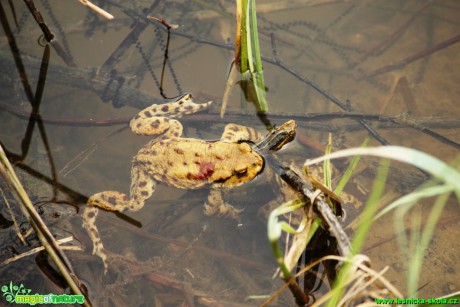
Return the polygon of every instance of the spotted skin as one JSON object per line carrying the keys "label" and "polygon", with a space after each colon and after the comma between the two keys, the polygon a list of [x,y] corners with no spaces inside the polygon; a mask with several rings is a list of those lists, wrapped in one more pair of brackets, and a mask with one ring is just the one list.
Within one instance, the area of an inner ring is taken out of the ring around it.
{"label": "spotted skin", "polygon": [[233,124],[227,125],[220,141],[207,141],[189,138],[181,138],[183,130],[181,123],[176,118],[208,108],[212,102],[198,104],[193,101],[191,95],[186,95],[174,102],[161,105],[153,105],[139,112],[130,122],[130,129],[137,134],[158,136],[143,147],[132,160],[130,196],[116,191],[106,191],[94,194],[89,199],[83,215],[83,224],[93,242],[93,253],[103,260],[105,273],[108,269],[106,252],[96,226],[96,219],[99,208],[111,211],[138,211],[143,207],[147,199],[151,197],[158,182],[184,189],[194,189],[210,185],[211,191],[207,201],[204,206],[204,214],[213,215],[238,219],[241,209],[237,209],[223,200],[222,191],[242,184],[255,178],[263,168],[263,158],[257,153],[252,150],[251,146],[241,140],[256,140],[262,136],[245,127]]}
{"label": "spotted skin", "polygon": [[263,136],[262,134],[255,130],[249,127],[244,126],[230,123],[232,124],[227,124],[222,135],[221,139],[230,142],[238,142],[244,140],[249,140],[255,142],[262,140]]}

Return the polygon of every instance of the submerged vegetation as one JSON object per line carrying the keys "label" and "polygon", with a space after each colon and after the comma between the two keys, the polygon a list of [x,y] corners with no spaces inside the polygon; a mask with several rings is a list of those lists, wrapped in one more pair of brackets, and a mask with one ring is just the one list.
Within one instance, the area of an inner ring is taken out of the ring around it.
{"label": "submerged vegetation", "polygon": [[[395,146],[388,146],[377,148],[353,148],[331,154],[331,137],[324,157],[305,163],[305,167],[324,160],[324,185],[332,192],[330,160],[341,157],[353,157],[350,165],[338,186],[336,193],[340,194],[350,178],[362,155],[375,156],[383,158],[366,204],[361,214],[359,225],[354,234],[349,254],[343,255],[344,264],[340,268],[330,293],[315,304],[328,302],[328,306],[341,306],[353,304],[353,300],[393,298],[402,298],[401,294],[386,281],[382,283],[380,277],[374,279],[374,283],[381,282],[369,290],[369,285],[361,287],[362,293],[354,293],[350,295],[349,291],[357,291],[356,286],[350,287],[358,270],[364,272],[363,266],[370,266],[370,258],[362,262],[363,257],[357,257],[361,252],[372,224],[383,215],[394,210],[395,232],[397,234],[400,250],[406,258],[407,268],[407,297],[413,297],[417,295],[418,282],[426,250],[443,209],[450,195],[455,194],[460,204],[460,173],[454,168],[431,156],[416,150]],[[315,205],[315,199],[306,200],[301,197],[283,204],[272,211],[268,219],[268,230],[267,235],[277,262],[281,271],[280,275],[285,281],[300,304],[307,304],[308,300],[301,291],[291,272],[319,226],[326,222],[317,217],[312,221],[314,214],[310,211]],[[263,77],[255,9],[255,0],[237,0],[237,19],[236,52],[235,60],[239,63],[241,72],[250,71],[259,103],[259,110],[266,111],[265,88]],[[432,175],[443,182],[440,184],[432,183],[394,201],[379,212],[377,208],[385,189],[389,166],[389,159],[401,161]],[[422,198],[437,197],[422,232],[420,217],[411,217],[414,221],[411,228],[410,237],[406,235],[404,222],[410,209]],[[303,217],[297,229],[285,221],[277,220],[281,216],[290,214],[308,205],[309,209],[305,209]],[[282,232],[295,236],[290,248],[284,253],[279,245]],[[272,301],[273,297],[263,305]],[[330,207],[335,205],[330,201]]]}
{"label": "submerged vegetation", "polygon": [[[384,189],[388,168],[388,159],[381,163],[381,170],[377,176],[370,196],[360,218],[360,224],[354,235],[352,254],[356,254],[361,251],[372,223],[377,222],[380,217],[394,209],[394,215],[395,231],[397,235],[400,249],[406,259],[407,271],[407,293],[404,297],[416,297],[419,279],[426,250],[433,236],[434,230],[438,223],[440,215],[450,195],[454,194],[460,204],[460,173],[453,167],[425,153],[412,149],[394,146],[372,148],[353,148],[337,152],[315,160],[307,161],[306,165],[314,164],[322,160],[361,155],[374,156],[404,162],[430,174],[437,179],[425,184],[417,190],[394,201],[377,213],[377,205]],[[425,227],[421,230],[421,217],[411,212],[410,217],[412,224],[410,235],[405,232],[405,222],[411,209],[422,199],[435,197],[430,213],[425,223]],[[348,263],[342,268],[333,290],[334,294],[329,302],[329,306],[336,306],[341,300],[343,291],[347,285],[346,281],[350,272],[350,267],[353,263]]]}
{"label": "submerged vegetation", "polygon": [[[325,178],[330,177],[330,173],[327,169],[330,159],[352,157],[350,173],[355,168],[361,156],[374,156],[383,158],[367,202],[360,215],[358,227],[353,235],[350,252],[342,258],[324,257],[324,261],[335,259],[343,262],[338,271],[338,277],[334,282],[330,293],[319,299],[314,305],[318,305],[328,302],[327,306],[344,306],[365,298],[379,299],[392,298],[416,297],[424,257],[444,207],[449,197],[454,194],[460,204],[460,174],[456,169],[433,157],[417,150],[396,146],[387,146],[371,148],[363,147],[349,149],[327,154],[320,158],[305,161],[305,168],[324,160]],[[281,276],[291,288],[295,285],[298,278],[308,270],[308,267],[298,273],[294,279],[291,272],[300,254],[308,245],[313,234],[321,223],[319,216],[313,221],[307,210],[297,230],[284,221],[278,221],[278,217],[294,211],[307,205],[305,200],[298,199],[283,204],[272,212],[268,221],[268,237],[281,270]],[[361,254],[372,224],[378,222],[379,218],[394,210],[395,233],[398,239],[400,251],[406,260],[407,270],[407,292],[404,296],[391,285],[382,275],[384,271],[378,273],[370,270],[371,259]],[[404,162],[433,176],[436,180],[426,183],[417,190],[394,201],[379,211],[378,206],[385,189],[390,160]],[[420,213],[413,214],[411,209],[424,198],[435,198],[430,213],[422,230]],[[290,249],[284,255],[279,243],[283,231],[294,236]],[[411,228],[409,236],[405,230],[409,212],[410,212]],[[264,305],[274,300],[273,296]],[[298,295],[297,291],[292,291],[294,296]],[[290,258],[295,254],[294,261]],[[303,301],[298,296],[297,301]],[[291,253],[296,248],[297,252]],[[368,278],[363,280],[364,275]]]}

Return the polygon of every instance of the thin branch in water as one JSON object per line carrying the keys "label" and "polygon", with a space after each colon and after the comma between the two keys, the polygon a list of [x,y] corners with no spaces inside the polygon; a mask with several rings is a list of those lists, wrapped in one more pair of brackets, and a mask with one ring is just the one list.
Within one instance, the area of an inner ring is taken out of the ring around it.
{"label": "thin branch in water", "polygon": [[405,23],[389,36],[389,38],[385,40],[373,47],[354,63],[350,65],[352,66],[359,65],[363,62],[369,57],[373,55],[378,55],[383,52],[393,44],[416,19],[420,14],[432,4],[432,0],[429,0],[418,9]]}
{"label": "thin branch in water", "polygon": [[[329,100],[334,103],[338,106],[343,110],[349,112],[353,111],[351,105],[343,102],[333,95],[321,87],[321,86],[311,79],[302,75],[286,65],[277,58],[278,54],[277,51],[274,55],[275,59],[275,63],[281,68],[295,77],[301,81],[309,85],[318,92]],[[379,142],[384,145],[389,145],[390,143],[373,129],[366,121],[362,119],[358,119],[358,122]],[[273,34],[272,37],[272,50],[276,50],[275,39]]]}
{"label": "thin branch in water", "polygon": [[58,55],[62,58],[67,65],[73,67],[77,67],[73,60],[71,56],[64,50],[55,38],[55,35],[51,31],[45,22],[40,12],[36,7],[33,0],[24,0],[24,1],[29,9],[35,20],[41,29],[44,36],[47,42],[50,43],[55,50]]}
{"label": "thin branch in water", "polygon": [[15,21],[16,28],[19,28],[16,12],[14,5],[12,0],[8,0],[9,6],[10,4],[11,12],[13,17],[14,23]]}
{"label": "thin branch in water", "polygon": [[41,14],[34,4],[33,0],[24,0],[25,3],[28,8],[33,16],[35,20],[41,29],[44,35],[45,39],[49,42],[50,42],[54,39],[54,35],[49,28],[45,22]]}
{"label": "thin branch in water", "polygon": [[[135,25],[131,31],[108,58],[101,67],[100,71],[105,73],[113,69],[113,68],[118,61],[123,58],[122,56],[126,51],[129,48],[134,45],[140,35],[145,29],[149,23],[139,18],[135,18],[136,22]],[[159,3],[159,0],[157,0],[148,8],[147,12],[152,12]]]}
{"label": "thin branch in water", "polygon": [[65,165],[59,172],[63,177],[65,177],[77,168],[84,162],[85,162],[92,153],[97,149],[99,144],[108,138],[118,133],[119,133],[127,128],[127,126],[124,126],[104,136],[93,143],[86,149],[80,153]]}
{"label": "thin branch in water", "polygon": [[[16,68],[20,76],[21,82],[24,88],[24,91],[29,101],[33,101],[34,95],[32,90],[26,73],[25,66],[22,59],[19,48],[17,44],[5,13],[2,3],[0,1],[0,20],[3,29],[7,38],[10,49],[13,56]],[[7,66],[1,65],[2,69]],[[7,73],[6,71],[2,73]]]}
{"label": "thin branch in water", "polygon": [[147,16],[148,19],[156,21],[165,26],[168,30],[175,29],[179,28],[179,25],[175,24],[170,24],[163,19],[162,18],[158,18],[153,16]]}
{"label": "thin branch in water", "polygon": [[[151,16],[147,16],[147,19],[155,21],[165,26],[167,30],[167,37],[166,41],[162,67],[160,81],[160,93],[162,97],[166,99],[171,99],[175,97],[169,97],[164,93],[163,89],[163,85],[165,73],[165,69],[167,65],[168,66],[175,79],[175,75],[170,61],[169,62],[169,57],[168,55],[169,51],[169,47],[171,34],[171,30],[173,30],[179,28],[179,25],[174,24],[170,24],[163,19]],[[183,94],[177,81],[175,80],[177,86],[179,91],[179,95]]]}
{"label": "thin branch in water", "polygon": [[452,46],[460,41],[460,34],[437,44],[431,47],[425,49],[401,60],[395,63],[375,70],[363,76],[360,76],[356,79],[359,80],[375,77],[401,68],[415,61],[437,52],[448,47]]}
{"label": "thin branch in water", "polygon": [[[292,69],[288,67],[279,60],[277,56],[276,47],[274,40],[274,36],[272,36],[272,49],[274,53],[275,62],[279,66],[292,74],[300,80],[310,85],[315,89],[322,94],[327,98],[334,102],[340,107],[346,111],[350,112],[352,111],[351,107],[346,105],[331,94],[324,90],[312,80],[299,74]],[[460,144],[445,137],[432,130],[425,127],[421,127],[413,123],[404,120],[404,124],[409,126],[435,138],[440,141],[453,147],[460,148]],[[357,120],[360,124],[366,128],[376,139],[384,145],[389,145],[389,142],[382,138],[363,118]],[[384,118],[389,120],[389,117],[385,116],[377,116],[379,121]],[[401,123],[397,120],[393,119],[389,121],[396,123]],[[459,34],[457,41],[460,40],[460,36]],[[450,42],[454,41],[454,39],[451,39]],[[343,115],[347,117],[345,112]],[[445,45],[446,42],[442,43]]]}

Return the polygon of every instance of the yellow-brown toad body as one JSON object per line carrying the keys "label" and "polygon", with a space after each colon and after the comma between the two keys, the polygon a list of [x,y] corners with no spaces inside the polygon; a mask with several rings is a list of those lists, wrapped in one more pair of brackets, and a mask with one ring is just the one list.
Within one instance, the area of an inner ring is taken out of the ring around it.
{"label": "yellow-brown toad body", "polygon": [[211,142],[196,139],[176,138],[162,140],[140,150],[133,160],[133,172],[143,173],[148,177],[158,182],[162,182],[179,188],[188,189],[198,188],[210,183],[215,188],[236,186],[252,179],[260,172],[263,165],[263,159],[246,143],[231,143],[219,141]]}
{"label": "yellow-brown toad body", "polygon": [[193,101],[189,93],[177,101],[161,105],[153,105],[141,111],[130,121],[130,128],[134,133],[144,135],[157,135],[158,137],[145,145],[132,160],[130,197],[123,193],[115,191],[107,191],[98,193],[91,196],[88,201],[88,205],[83,214],[83,224],[92,239],[94,248],[93,253],[101,257],[107,271],[106,254],[95,223],[99,207],[108,210],[121,212],[125,210],[136,211],[142,208],[146,200],[151,197],[158,182],[184,189],[194,189],[209,185],[213,188],[204,207],[205,214],[224,216],[238,219],[239,210],[224,202],[220,190],[235,187],[253,179],[262,171],[264,162],[262,157],[252,150],[251,146],[240,140],[253,140],[261,137],[252,130],[240,125],[230,124],[226,126],[220,141],[207,141],[189,138],[181,138],[183,128],[179,121],[172,118],[199,111],[208,107],[212,102],[198,104]]}

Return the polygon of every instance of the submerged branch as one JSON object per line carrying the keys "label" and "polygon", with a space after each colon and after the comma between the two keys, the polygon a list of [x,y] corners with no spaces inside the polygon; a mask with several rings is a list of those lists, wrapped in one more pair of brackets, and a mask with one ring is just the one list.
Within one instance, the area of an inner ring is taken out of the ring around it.
{"label": "submerged branch", "polygon": [[[110,76],[101,75],[97,74],[98,68],[80,68],[66,67],[49,64],[47,80],[49,83],[58,84],[91,91],[102,97],[106,97],[111,100],[140,109],[142,109],[154,103],[158,103],[165,102],[165,100],[152,96],[130,86],[125,83],[121,83],[116,79],[111,79]],[[0,51],[0,65],[3,75],[9,76],[13,78],[18,75],[16,66],[10,54]],[[24,55],[22,59],[25,67],[31,70],[39,71],[41,65],[41,61]]]}
{"label": "submerged branch", "polygon": [[307,206],[313,205],[315,210],[321,217],[323,222],[332,235],[337,239],[339,252],[345,257],[349,255],[351,248],[350,242],[345,232],[332,209],[327,203],[323,191],[319,194],[315,189],[298,174],[293,170],[279,161],[272,153],[278,150],[287,142],[293,139],[293,134],[288,134],[290,138],[286,138],[286,130],[283,129],[292,122],[284,124],[267,135],[264,139],[253,147],[264,156],[266,161],[273,171],[292,188],[297,191],[305,197],[307,201]]}
{"label": "submerged branch", "polygon": [[431,47],[425,49],[412,55],[405,58],[393,64],[385,66],[358,78],[358,80],[362,80],[360,79],[375,77],[388,72],[402,68],[411,63],[448,47],[457,43],[460,42],[460,34],[437,44]]}

